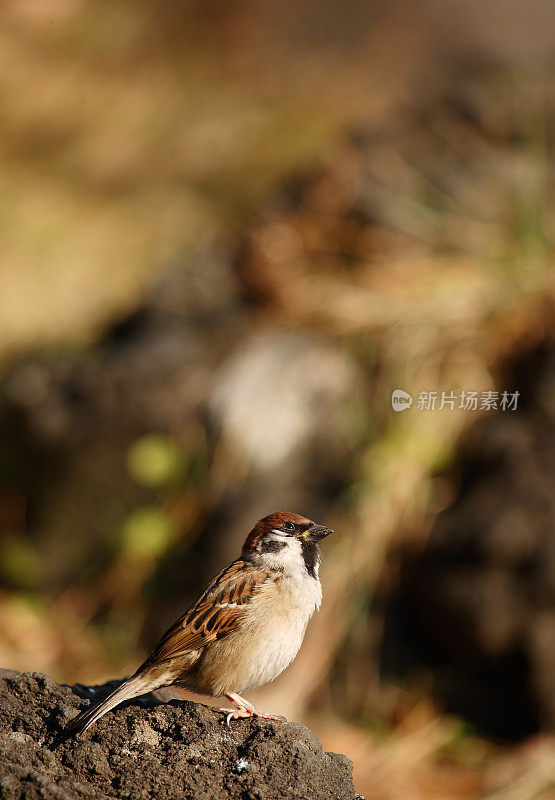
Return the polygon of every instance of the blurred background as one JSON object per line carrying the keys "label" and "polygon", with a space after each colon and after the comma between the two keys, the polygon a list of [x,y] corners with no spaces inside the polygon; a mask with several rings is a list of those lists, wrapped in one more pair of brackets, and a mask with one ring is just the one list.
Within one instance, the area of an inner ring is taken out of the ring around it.
{"label": "blurred background", "polygon": [[[255,703],[309,724],[326,746],[354,759],[356,788],[374,800],[466,798],[509,800],[555,797],[555,565],[554,506],[555,379],[553,341],[554,124],[555,6],[538,0],[369,0],[251,0],[147,3],[136,0],[4,0],[0,10],[0,183],[0,665],[47,672],[60,681],[97,683],[130,673],[213,574],[238,554],[242,539],[258,518],[277,509],[296,511],[332,526],[338,532],[324,544],[324,601],[295,663],[276,682],[249,696]],[[419,410],[416,397],[422,392],[519,392],[517,410],[454,408]],[[401,414],[391,410],[394,389],[411,392],[414,405]]]}

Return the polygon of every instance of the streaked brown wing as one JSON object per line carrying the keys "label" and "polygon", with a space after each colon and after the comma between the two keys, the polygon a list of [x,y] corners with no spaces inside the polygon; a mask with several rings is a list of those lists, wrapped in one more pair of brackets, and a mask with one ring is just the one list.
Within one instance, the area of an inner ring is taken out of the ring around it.
{"label": "streaked brown wing", "polygon": [[256,569],[248,562],[239,559],[223,570],[211,583],[199,599],[163,636],[147,663],[150,664],[180,657],[193,650],[197,650],[226,635],[236,627],[247,606],[269,578],[267,573]]}

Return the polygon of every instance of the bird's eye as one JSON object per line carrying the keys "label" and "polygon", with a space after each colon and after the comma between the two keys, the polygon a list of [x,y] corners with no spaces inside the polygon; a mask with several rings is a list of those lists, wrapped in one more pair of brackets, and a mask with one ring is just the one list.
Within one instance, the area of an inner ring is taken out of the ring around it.
{"label": "bird's eye", "polygon": [[293,523],[289,522],[284,522],[282,528],[285,530],[289,531],[293,531],[295,530],[295,526]]}

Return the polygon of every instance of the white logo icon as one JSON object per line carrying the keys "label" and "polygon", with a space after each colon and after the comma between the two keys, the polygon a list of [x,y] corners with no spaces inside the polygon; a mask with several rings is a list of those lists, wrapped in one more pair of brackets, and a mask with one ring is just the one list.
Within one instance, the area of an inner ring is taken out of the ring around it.
{"label": "white logo icon", "polygon": [[392,393],[391,404],[392,402],[392,407],[395,412],[401,412],[410,408],[412,404],[413,400],[412,396],[408,393],[403,390],[399,389],[395,389]]}

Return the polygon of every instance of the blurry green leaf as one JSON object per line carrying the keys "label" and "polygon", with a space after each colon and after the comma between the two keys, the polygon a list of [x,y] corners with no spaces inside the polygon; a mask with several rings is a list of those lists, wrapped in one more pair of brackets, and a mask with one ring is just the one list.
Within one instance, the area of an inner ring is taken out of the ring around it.
{"label": "blurry green leaf", "polygon": [[176,443],[170,439],[161,435],[150,435],[138,439],[129,449],[127,455],[127,466],[130,474],[138,483],[151,487],[158,487],[169,483],[182,473],[185,462],[184,455]]}
{"label": "blurry green leaf", "polygon": [[23,588],[35,588],[41,577],[41,562],[35,550],[30,542],[14,535],[5,537],[0,543],[0,558],[1,572],[13,585]]}
{"label": "blurry green leaf", "polygon": [[140,560],[157,557],[163,554],[173,540],[175,531],[172,523],[168,516],[161,510],[153,506],[143,506],[132,513],[124,524],[122,535],[122,548],[125,556],[132,560]]}

